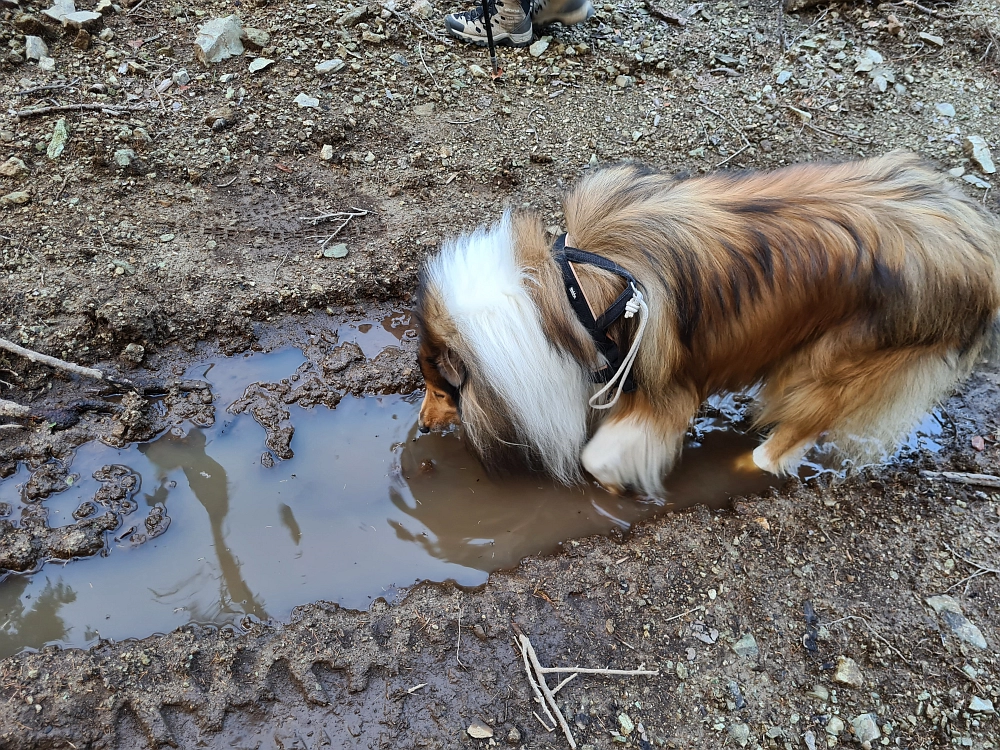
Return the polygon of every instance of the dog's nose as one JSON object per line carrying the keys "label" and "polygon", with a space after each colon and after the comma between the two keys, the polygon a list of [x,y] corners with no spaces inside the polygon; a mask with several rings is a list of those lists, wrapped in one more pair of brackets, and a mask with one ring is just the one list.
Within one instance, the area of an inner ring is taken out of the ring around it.
{"label": "dog's nose", "polygon": [[421,433],[426,434],[430,432],[430,428],[426,426],[421,424],[418,428]]}

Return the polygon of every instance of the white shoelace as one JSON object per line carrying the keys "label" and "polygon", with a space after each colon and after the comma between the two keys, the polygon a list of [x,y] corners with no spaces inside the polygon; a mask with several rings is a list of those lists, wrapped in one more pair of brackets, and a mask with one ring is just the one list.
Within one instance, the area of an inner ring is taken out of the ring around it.
{"label": "white shoelace", "polygon": [[[631,318],[638,312],[640,316],[638,329],[629,350],[617,372],[602,388],[589,399],[589,406],[595,409],[609,409],[617,403],[623,390],[629,373],[637,356],[639,347],[647,324],[649,313],[648,307],[641,292],[635,285],[631,284],[633,296],[626,305],[624,317]],[[611,400],[603,403],[599,403],[600,399],[618,382],[618,388]]]}

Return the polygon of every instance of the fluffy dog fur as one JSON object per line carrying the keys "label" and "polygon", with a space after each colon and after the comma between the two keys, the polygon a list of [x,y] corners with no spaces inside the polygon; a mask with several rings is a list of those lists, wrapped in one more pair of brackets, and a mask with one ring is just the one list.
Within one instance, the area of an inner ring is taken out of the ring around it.
{"label": "fluffy dog fur", "polygon": [[[607,413],[589,410],[590,373],[602,364],[593,342],[572,311],[540,219],[531,213],[505,214],[497,224],[447,243],[425,266],[419,289],[420,363],[428,387],[420,416],[422,428],[439,429],[460,419],[483,462],[494,467],[520,456],[568,484],[582,478],[581,465],[606,487],[656,494],[681,449],[685,429],[707,395],[760,385],[757,424],[770,430],[752,458],[761,469],[776,473],[793,472],[810,446],[823,437],[854,461],[870,460],[889,448],[981,358],[1000,308],[1000,224],[987,212],[911,154],[894,154],[846,164],[804,164],[769,173],[720,173],[681,181],[632,164],[588,175],[565,199],[564,210],[572,246],[604,256],[629,270],[643,284],[651,315],[633,372],[638,386]],[[620,278],[586,264],[575,269],[590,305],[600,313],[624,287]],[[626,349],[635,331],[635,319],[616,323],[609,333]]]}

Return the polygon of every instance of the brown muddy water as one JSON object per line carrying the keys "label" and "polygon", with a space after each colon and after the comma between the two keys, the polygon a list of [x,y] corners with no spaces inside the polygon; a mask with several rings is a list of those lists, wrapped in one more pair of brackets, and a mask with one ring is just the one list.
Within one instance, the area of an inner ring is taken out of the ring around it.
{"label": "brown muddy water", "polygon": [[[66,563],[50,562],[32,575],[10,575],[0,582],[0,657],[52,643],[83,647],[99,639],[142,637],[190,623],[239,625],[244,617],[284,619],[295,605],[321,599],[364,610],[374,597],[392,598],[416,582],[453,580],[464,587],[483,584],[492,570],[513,567],[526,555],[551,552],[564,540],[623,529],[657,514],[701,503],[724,507],[732,496],[766,489],[776,481],[762,474],[734,470],[735,460],[752,449],[757,439],[724,429],[726,407],[698,423],[699,441],[689,443],[660,503],[613,496],[594,486],[568,489],[534,475],[489,478],[466,450],[460,433],[420,435],[416,426],[420,396],[345,397],[335,409],[291,407],[294,458],[262,466],[265,432],[249,415],[232,416],[224,410],[253,382],[274,382],[290,375],[306,360],[298,349],[207,361],[188,372],[213,384],[217,422],[212,428],[181,424],[153,441],[117,450],[96,442],[79,447],[72,461],[73,485],[45,500],[51,527],[72,523],[74,510],[94,496],[111,465],[135,478],[131,499],[137,507],[107,539],[105,554]],[[413,334],[404,316],[342,328],[340,341],[355,340],[368,356]],[[165,533],[136,546],[124,530],[143,527],[143,519],[152,509],[162,509],[171,521]],[[24,506],[20,492],[29,472],[25,467],[0,484],[0,500],[11,504],[16,519]]]}

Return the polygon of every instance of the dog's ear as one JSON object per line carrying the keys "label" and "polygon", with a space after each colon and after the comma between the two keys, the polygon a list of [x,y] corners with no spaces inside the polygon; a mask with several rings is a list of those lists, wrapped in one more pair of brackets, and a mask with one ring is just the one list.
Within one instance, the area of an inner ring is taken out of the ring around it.
{"label": "dog's ear", "polygon": [[445,348],[438,357],[438,368],[443,377],[455,388],[460,388],[466,377],[467,372],[464,364],[460,358],[454,352],[449,349]]}

